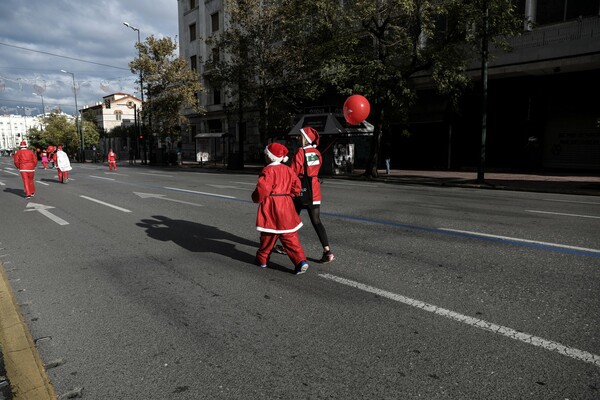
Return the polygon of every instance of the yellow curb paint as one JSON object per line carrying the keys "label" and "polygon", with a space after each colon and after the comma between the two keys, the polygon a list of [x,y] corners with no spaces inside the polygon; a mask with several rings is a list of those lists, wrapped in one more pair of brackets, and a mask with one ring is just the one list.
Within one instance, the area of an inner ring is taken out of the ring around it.
{"label": "yellow curb paint", "polygon": [[14,400],[56,400],[56,395],[46,373],[40,356],[21,313],[7,278],[3,265],[0,261],[0,343],[2,347],[6,371],[10,382]]}

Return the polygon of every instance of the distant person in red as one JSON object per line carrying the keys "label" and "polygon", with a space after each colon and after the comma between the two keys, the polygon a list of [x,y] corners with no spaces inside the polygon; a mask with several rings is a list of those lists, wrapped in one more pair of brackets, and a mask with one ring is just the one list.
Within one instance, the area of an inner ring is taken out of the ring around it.
{"label": "distant person in red", "polygon": [[69,159],[67,154],[63,151],[62,146],[58,146],[57,150],[55,154],[59,181],[62,183],[68,183],[68,171],[72,170]]}
{"label": "distant person in red", "polygon": [[41,154],[41,161],[43,165],[44,169],[48,169],[47,168],[49,161],[48,156],[46,150],[43,150]]}
{"label": "distant person in red", "polygon": [[117,157],[116,153],[114,152],[112,148],[110,148],[107,157],[108,159],[109,171],[113,171],[112,170],[116,171],[117,165],[116,163]]}
{"label": "distant person in red", "polygon": [[264,150],[266,159],[269,164],[262,169],[255,189],[251,196],[254,203],[259,204],[256,222],[256,229],[261,232],[260,237],[260,246],[256,254],[256,261],[259,266],[265,268],[268,262],[270,254],[279,238],[288,256],[295,267],[294,274],[301,274],[306,272],[309,266],[299,239],[298,230],[304,225],[295,209],[292,198],[300,194],[301,186],[299,178],[288,166],[281,163],[287,161],[288,148],[278,143],[272,143]]}
{"label": "distant person in red", "polygon": [[34,176],[36,167],[38,162],[37,157],[33,151],[28,149],[25,141],[20,142],[20,149],[14,154],[14,165],[20,172],[24,184],[25,198],[28,199],[34,196],[35,194]]}

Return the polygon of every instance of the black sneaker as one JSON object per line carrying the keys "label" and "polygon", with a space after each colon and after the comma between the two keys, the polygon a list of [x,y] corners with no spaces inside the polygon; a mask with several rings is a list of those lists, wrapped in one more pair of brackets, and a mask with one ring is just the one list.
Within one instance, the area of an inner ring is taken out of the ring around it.
{"label": "black sneaker", "polygon": [[295,268],[294,273],[297,275],[305,273],[308,270],[309,266],[306,260],[302,260]]}

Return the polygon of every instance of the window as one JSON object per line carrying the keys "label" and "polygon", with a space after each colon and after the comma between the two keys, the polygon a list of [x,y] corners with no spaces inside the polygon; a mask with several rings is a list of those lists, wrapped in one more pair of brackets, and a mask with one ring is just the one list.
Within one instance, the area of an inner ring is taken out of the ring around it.
{"label": "window", "polygon": [[214,32],[218,31],[220,29],[219,20],[219,14],[218,12],[211,15],[211,31]]}
{"label": "window", "polygon": [[189,8],[192,9],[196,8],[196,0],[189,0]]}
{"label": "window", "polygon": [[561,22],[578,18],[580,16],[584,17],[597,15],[600,3],[598,0],[580,1],[556,0],[539,0],[537,3],[537,15],[536,22],[541,25]]}
{"label": "window", "polygon": [[218,105],[216,104],[221,104],[221,93],[220,89],[214,89],[213,94],[213,104]]}
{"label": "window", "polygon": [[197,57],[198,56],[194,55],[190,57],[190,68],[194,71],[198,70],[197,69]]}
{"label": "window", "polygon": [[190,42],[195,41],[196,39],[196,23],[192,23],[194,24],[189,25],[189,34]]}
{"label": "window", "polygon": [[115,116],[117,121],[121,121],[122,119],[122,111],[118,110],[115,111]]}

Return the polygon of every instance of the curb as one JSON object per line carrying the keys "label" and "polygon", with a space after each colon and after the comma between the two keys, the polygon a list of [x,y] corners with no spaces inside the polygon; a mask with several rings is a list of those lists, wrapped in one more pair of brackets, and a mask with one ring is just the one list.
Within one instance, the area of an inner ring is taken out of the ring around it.
{"label": "curb", "polygon": [[3,264],[0,261],[0,316],[0,343],[2,347],[3,359],[14,400],[56,400],[56,395],[45,371],[43,363],[31,336],[7,279]]}

